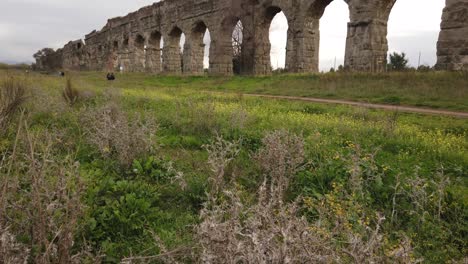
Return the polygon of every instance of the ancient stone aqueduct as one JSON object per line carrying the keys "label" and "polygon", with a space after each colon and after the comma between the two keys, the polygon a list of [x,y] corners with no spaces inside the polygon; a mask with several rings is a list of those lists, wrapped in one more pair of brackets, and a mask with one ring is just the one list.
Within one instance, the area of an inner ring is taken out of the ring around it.
{"label": "ancient stone aqueduct", "polygon": [[[42,69],[87,70],[108,71],[122,67],[125,71],[176,74],[200,75],[204,73],[204,48],[203,39],[205,31],[209,29],[211,37],[209,64],[209,73],[215,75],[231,75],[233,71],[232,31],[239,20],[243,24],[242,62],[242,73],[254,75],[268,75],[271,71],[270,55],[269,28],[272,20],[277,13],[283,11],[287,18],[289,27],[287,35],[286,70],[290,72],[317,72],[319,63],[319,22],[326,8],[333,0],[165,0],[143,8],[124,17],[113,18],[99,31],[94,31],[87,35],[84,40],[71,41],[62,48],[37,57],[37,68]],[[350,15],[346,44],[345,68],[352,71],[380,72],[385,70],[388,47],[387,40],[387,22],[395,0],[343,0],[348,4]],[[445,70],[468,69],[468,0],[446,0],[437,48],[438,60],[436,67]],[[182,32],[186,37],[181,60],[179,43]],[[164,39],[164,47],[160,49],[161,40]],[[420,8],[417,12],[424,12],[424,7]]]}

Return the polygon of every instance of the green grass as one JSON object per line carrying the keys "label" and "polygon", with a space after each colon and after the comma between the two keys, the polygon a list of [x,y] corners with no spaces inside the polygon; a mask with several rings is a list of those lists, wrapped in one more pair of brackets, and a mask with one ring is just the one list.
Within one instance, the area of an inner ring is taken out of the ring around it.
{"label": "green grass", "polygon": [[[145,213],[149,220],[150,226],[170,248],[192,244],[191,228],[198,220],[198,210],[203,202],[207,179],[211,173],[206,162],[207,154],[203,147],[218,133],[229,139],[243,139],[243,153],[230,168],[237,176],[237,180],[247,191],[254,192],[259,183],[256,174],[256,167],[248,155],[260,147],[262,137],[271,130],[284,129],[304,136],[306,142],[307,158],[311,164],[307,175],[312,178],[300,184],[294,192],[303,195],[331,190],[331,181],[346,181],[347,177],[337,156],[344,157],[348,154],[350,144],[359,146],[366,153],[377,152],[375,159],[379,168],[385,168],[386,188],[370,203],[373,210],[389,212],[391,205],[388,196],[396,176],[408,177],[417,171],[429,180],[441,167],[452,180],[450,191],[453,206],[468,207],[468,122],[463,119],[375,110],[361,108],[245,97],[238,93],[253,93],[345,99],[378,103],[399,104],[468,111],[468,75],[459,73],[397,73],[377,75],[355,74],[293,75],[261,77],[210,78],[206,77],[158,77],[141,74],[117,75],[117,82],[106,82],[104,73],[72,73],[74,86],[82,91],[90,91],[96,95],[91,99],[65,111],[52,107],[60,98],[66,79],[57,77],[32,74],[27,78],[30,84],[53,98],[49,108],[31,111],[33,129],[62,128],[70,137],[82,138],[79,120],[82,109],[98,106],[103,102],[102,95],[106,89],[121,91],[121,104],[126,113],[145,113],[156,118],[160,126],[157,136],[160,147],[155,155],[173,162],[178,170],[183,172],[189,187],[183,191],[171,184],[160,184],[144,178],[138,180],[139,187],[127,182],[133,174],[103,161],[92,147],[82,142],[76,142],[80,152],[78,157],[91,184],[86,200],[91,210],[83,221],[88,228],[104,218],[113,211],[95,203],[99,198],[111,204],[113,183],[118,182],[120,187],[138,194],[138,188],[143,189],[140,200],[151,199],[155,209]],[[438,263],[462,257],[466,252],[460,239],[466,236],[466,223],[461,219],[445,219],[442,224],[434,220],[429,226],[416,226],[417,216],[395,225],[387,225],[385,231],[396,236],[398,232],[413,234],[417,252],[430,263]],[[158,253],[154,250],[144,251],[153,242],[146,240],[145,231],[139,230],[143,234],[141,239],[120,238],[104,239],[107,235],[92,229],[84,233],[86,238],[94,242],[94,246],[113,256],[109,261],[116,261],[124,254],[140,252]],[[1,151],[7,151],[15,138],[11,135],[0,143]],[[316,190],[311,183],[320,178],[326,178],[328,183]],[[109,225],[97,230],[111,230],[116,227]],[[453,239],[441,236],[455,232]]]}
{"label": "green grass", "polygon": [[[468,74],[464,73],[436,72],[421,73],[415,72],[406,72],[402,73],[370,74],[357,74],[335,73],[308,75],[276,75],[268,77],[158,77],[140,74],[118,75],[117,87],[126,87],[131,86],[141,88],[148,87],[159,88],[170,87],[174,88],[181,87],[202,90],[242,93],[253,93],[275,95],[281,95],[351,100],[364,102],[405,105],[432,108],[446,109],[462,111],[468,111]],[[105,79],[94,73],[84,73],[83,78],[103,84]]]}

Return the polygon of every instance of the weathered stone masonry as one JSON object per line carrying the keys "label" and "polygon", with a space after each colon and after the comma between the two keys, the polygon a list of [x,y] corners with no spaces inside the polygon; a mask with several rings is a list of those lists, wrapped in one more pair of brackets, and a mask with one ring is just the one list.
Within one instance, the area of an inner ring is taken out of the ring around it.
{"label": "weathered stone masonry", "polygon": [[[283,11],[287,17],[289,26],[286,56],[286,69],[290,72],[317,72],[319,63],[320,21],[326,7],[334,0],[166,0],[143,8],[124,17],[113,18],[99,31],[94,31],[87,35],[84,41],[80,40],[70,42],[61,49],[37,59],[38,67],[44,69],[88,70],[109,71],[122,67],[124,71],[175,74],[200,75],[204,73],[203,65],[204,51],[203,37],[207,28],[210,32],[211,40],[209,62],[209,72],[213,75],[233,75],[232,49],[232,33],[236,24],[241,21],[244,27],[242,49],[242,72],[246,74],[259,75],[267,75],[271,73],[269,31],[270,24],[276,14]],[[380,72],[385,70],[388,47],[387,40],[387,22],[392,8],[396,0],[344,0],[349,5],[350,19],[346,43],[345,68],[352,71]],[[467,66],[468,52],[467,43],[468,39],[467,12],[468,0],[447,0],[438,47],[438,68],[449,69],[459,69]],[[180,53],[179,42],[183,32],[186,37],[182,59]]]}
{"label": "weathered stone masonry", "polygon": [[442,19],[441,30],[437,47],[438,61],[436,67],[442,70],[468,70],[468,0],[446,0],[446,6],[443,13]]}

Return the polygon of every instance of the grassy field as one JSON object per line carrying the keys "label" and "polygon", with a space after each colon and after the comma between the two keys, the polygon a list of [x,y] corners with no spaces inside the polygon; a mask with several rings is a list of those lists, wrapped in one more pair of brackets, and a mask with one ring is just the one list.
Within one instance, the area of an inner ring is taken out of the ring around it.
{"label": "grassy field", "polygon": [[[119,85],[127,87],[136,83],[137,87],[176,88],[180,87],[201,90],[217,91],[239,93],[251,93],[275,95],[281,95],[335,99],[344,99],[364,102],[416,106],[421,107],[468,111],[468,74],[464,73],[432,72],[423,73],[417,72],[406,72],[402,73],[373,74],[358,74],[332,73],[316,75],[275,75],[271,77],[214,77],[155,77],[137,74],[127,75],[119,80]],[[91,73],[86,76],[94,81],[103,82],[102,78]]]}
{"label": "grassy field", "polygon": [[[147,260],[152,263],[180,261],[184,263],[201,262],[210,258],[223,264],[235,255],[249,263],[259,263],[259,246],[251,237],[258,237],[270,260],[317,258],[344,262],[412,263],[421,260],[428,263],[462,262],[467,257],[468,155],[468,122],[464,119],[373,110],[344,106],[336,106],[245,97],[240,93],[255,93],[333,98],[468,111],[468,76],[460,73],[408,73],[377,75],[356,74],[292,75],[255,78],[157,77],[140,74],[118,75],[115,83],[106,82],[103,73],[72,73],[67,97],[62,95],[67,81],[59,77],[9,72],[27,88],[27,100],[6,122],[0,140],[0,151],[4,153],[0,168],[0,186],[4,191],[1,197],[0,231],[11,235],[11,242],[2,244],[4,260],[18,260],[23,257],[37,263],[49,263],[61,259],[117,263],[125,257],[140,264],[135,256],[158,256]],[[0,78],[7,79],[6,72],[0,72]]]}

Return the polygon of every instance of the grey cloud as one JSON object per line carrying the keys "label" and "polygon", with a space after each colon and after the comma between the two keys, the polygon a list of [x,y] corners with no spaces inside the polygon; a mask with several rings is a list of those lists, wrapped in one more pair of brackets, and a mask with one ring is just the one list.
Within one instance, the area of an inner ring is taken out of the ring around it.
{"label": "grey cloud", "polygon": [[438,31],[427,31],[425,32],[421,32],[406,36],[390,36],[389,39],[390,52],[396,51],[397,52],[405,52],[409,59],[409,64],[413,66],[417,66],[419,58],[419,53],[421,53],[421,65],[426,65],[433,66],[436,62],[437,57],[436,54],[436,45],[438,37]]}

